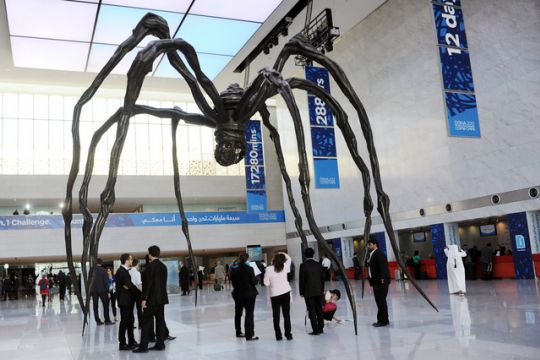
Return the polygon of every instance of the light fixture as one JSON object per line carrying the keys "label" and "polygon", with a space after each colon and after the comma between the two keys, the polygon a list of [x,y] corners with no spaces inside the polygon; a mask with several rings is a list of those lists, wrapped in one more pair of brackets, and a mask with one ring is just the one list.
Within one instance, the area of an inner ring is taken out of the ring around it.
{"label": "light fixture", "polygon": [[25,209],[28,210],[29,210],[31,206],[29,206],[31,205],[27,203],[25,206]]}
{"label": "light fixture", "polygon": [[64,208],[64,204],[62,201],[59,205],[59,206],[62,210]]}
{"label": "light fixture", "polygon": [[4,264],[4,269],[7,271],[9,268],[9,264],[5,263],[7,264]]}

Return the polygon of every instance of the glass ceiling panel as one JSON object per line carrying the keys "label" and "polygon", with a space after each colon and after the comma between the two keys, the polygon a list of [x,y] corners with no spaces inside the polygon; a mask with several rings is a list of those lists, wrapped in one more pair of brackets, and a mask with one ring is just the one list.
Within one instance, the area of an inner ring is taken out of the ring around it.
{"label": "glass ceiling panel", "polygon": [[[199,63],[202,69],[206,76],[210,79],[214,79],[219,73],[229,62],[233,58],[230,56],[225,56],[209,54],[198,54]],[[167,58],[164,58],[155,72],[153,76],[160,77],[164,77],[171,78],[182,79],[181,75],[171,66]],[[189,67],[186,60],[183,59],[187,66]]]}
{"label": "glass ceiling panel", "polygon": [[[88,60],[87,71],[92,72],[99,72],[109,60],[117,49],[116,45],[93,44],[91,48],[90,56]],[[137,48],[125,55],[125,56],[120,62],[112,71],[111,73],[116,74],[126,74],[130,67],[137,54],[142,48]]]}
{"label": "glass ceiling panel", "polygon": [[260,22],[264,22],[274,10],[282,1],[282,0],[206,0],[196,0],[190,11],[191,14],[205,15],[217,17]]}
{"label": "glass ceiling panel", "polygon": [[11,36],[11,43],[14,65],[20,67],[75,71],[84,72],[89,43],[54,40],[50,40],[16,37]]}
{"label": "glass ceiling panel", "polygon": [[[172,37],[185,14],[157,11],[153,11],[146,9],[139,9],[122,7],[118,6],[102,5],[100,11],[96,27],[94,38],[94,42],[101,43],[118,45],[132,35],[132,31],[145,14],[151,12],[164,18],[168,23]],[[147,36],[138,46],[144,46],[157,38],[153,36]]]}
{"label": "glass ceiling panel", "polygon": [[176,38],[182,38],[190,43],[194,47],[197,52],[209,53],[223,55],[234,56],[244,46],[247,41],[259,27],[259,23],[241,21],[193,15],[188,14]]}
{"label": "glass ceiling panel", "polygon": [[151,0],[153,1],[145,0],[103,0],[102,3],[104,4],[119,5],[131,7],[148,8],[157,10],[170,11],[176,12],[185,13],[192,1],[190,0]]}
{"label": "glass ceiling panel", "polygon": [[49,1],[37,0],[6,0],[6,6],[8,17],[10,35],[67,40],[84,41],[90,41],[92,34],[97,7],[96,4],[54,0]]}
{"label": "glass ceiling panel", "polygon": [[[99,15],[97,11],[99,0],[5,0],[14,66],[23,67],[75,71],[98,72],[110,58],[119,44],[132,35],[132,30],[144,15],[151,12],[163,17],[168,23],[171,35],[174,35],[185,16],[184,21],[177,37],[181,37],[193,45],[199,55],[202,68],[209,78],[215,78],[245,44],[283,0],[102,0]],[[156,76],[180,78],[166,59],[152,75]],[[138,50],[134,50],[124,58],[112,73],[125,74],[131,65]],[[157,38],[149,36],[138,45],[139,49]],[[184,15],[192,3],[190,14]],[[95,26],[94,38],[91,37]]]}

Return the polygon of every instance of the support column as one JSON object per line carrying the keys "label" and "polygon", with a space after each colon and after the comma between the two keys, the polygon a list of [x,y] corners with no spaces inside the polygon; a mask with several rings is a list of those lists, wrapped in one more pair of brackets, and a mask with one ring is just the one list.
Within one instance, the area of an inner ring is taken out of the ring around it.
{"label": "support column", "polygon": [[444,223],[444,227],[445,241],[447,245],[452,245],[450,244],[457,245],[460,249],[461,245],[459,235],[459,228],[457,223]]}
{"label": "support column", "polygon": [[531,243],[529,233],[529,228],[527,220],[527,215],[524,211],[519,213],[509,214],[507,215],[508,221],[508,225],[513,255],[514,266],[516,277],[516,279],[534,279],[535,277],[534,267],[532,258],[531,247]]}
{"label": "support column", "polygon": [[[385,241],[385,245],[387,250],[386,253],[388,261],[396,261],[396,256],[393,251],[391,245],[390,241],[388,236],[385,236],[386,240]],[[394,237],[396,240],[398,247],[398,251],[400,251],[399,244],[399,239],[398,232],[396,231],[394,231]]]}
{"label": "support column", "polygon": [[529,234],[530,238],[531,250],[535,272],[536,277],[540,277],[540,211],[528,211],[527,214],[527,219]]}
{"label": "support column", "polygon": [[432,239],[434,262],[435,260],[435,267],[437,279],[447,279],[447,274],[446,265],[447,259],[444,250],[446,246],[445,231],[445,227],[443,223],[439,224],[434,224],[430,226]]}
{"label": "support column", "polygon": [[388,256],[388,253],[386,243],[386,239],[385,232],[380,232],[376,233],[372,233],[371,236],[373,239],[377,240],[379,249],[387,256]]}

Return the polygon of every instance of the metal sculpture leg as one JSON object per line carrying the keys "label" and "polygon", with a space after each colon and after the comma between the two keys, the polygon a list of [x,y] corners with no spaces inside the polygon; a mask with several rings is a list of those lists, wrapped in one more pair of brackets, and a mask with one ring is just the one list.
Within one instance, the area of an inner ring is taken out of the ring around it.
{"label": "metal sculpture leg", "polygon": [[[293,55],[301,55],[324,66],[328,70],[343,93],[347,98],[357,112],[369,155],[374,184],[377,195],[377,209],[382,218],[393,251],[396,256],[396,260],[404,273],[409,274],[399,255],[398,247],[396,241],[389,211],[390,199],[383,189],[378,160],[371,127],[365,110],[361,102],[346,75],[339,65],[314,48],[313,46],[308,43],[303,35],[299,34],[294,37],[287,43],[274,64],[274,70],[281,71],[289,57]],[[436,311],[438,310],[417,283],[411,277],[411,282],[417,290]],[[345,140],[350,141],[347,137]]]}
{"label": "metal sculpture leg", "polygon": [[270,137],[274,144],[282,177],[285,183],[287,193],[292,212],[293,212],[295,220],[295,226],[300,237],[304,248],[308,247],[307,239],[303,230],[302,219],[301,215],[296,205],[291,186],[291,180],[287,172],[279,134],[276,128],[270,123],[268,108],[263,104],[259,111],[261,115],[263,123],[270,132]]}
{"label": "metal sculpture leg", "polygon": [[321,233],[315,221],[310,198],[309,189],[310,181],[308,163],[305,147],[304,132],[301,117],[290,87],[288,83],[282,79],[280,75],[274,71],[264,70],[261,72],[265,75],[271,86],[276,88],[284,100],[292,117],[295,129],[299,160],[299,179],[304,207],[309,227],[312,233],[321,247],[327,252],[334,263],[338,265],[338,268],[343,280],[353,314],[355,334],[357,334],[357,326],[356,305],[353,291],[342,263],[331,248],[329,247]]}
{"label": "metal sculpture leg", "polygon": [[[177,140],[176,133],[179,121],[177,117],[176,119],[172,119],[171,127],[172,131],[172,148],[173,163],[174,173],[174,184],[175,194],[180,215],[182,224],[182,230],[186,238],[188,245],[188,249],[189,255],[191,259],[191,266],[192,270],[195,275],[196,280],[199,281],[198,276],[196,269],[196,265],[193,253],[189,232],[188,222],[184,211],[180,188],[180,179],[178,166],[177,149]],[[196,285],[195,290],[195,305],[197,305],[197,287]]]}
{"label": "metal sculpture leg", "polygon": [[[371,215],[373,208],[373,204],[370,192],[370,176],[369,169],[359,154],[356,137],[348,121],[348,116],[338,102],[331,95],[321,88],[309,81],[297,78],[286,79],[292,88],[297,88],[312,92],[329,106],[335,116],[336,122],[346,141],[350,154],[361,173],[362,177],[364,193],[364,201],[363,205],[365,218],[364,231],[364,238],[366,242],[369,238],[371,227]],[[365,284],[365,279],[364,270],[361,269],[362,288],[361,293],[363,299]],[[365,256],[363,262],[365,264]]]}

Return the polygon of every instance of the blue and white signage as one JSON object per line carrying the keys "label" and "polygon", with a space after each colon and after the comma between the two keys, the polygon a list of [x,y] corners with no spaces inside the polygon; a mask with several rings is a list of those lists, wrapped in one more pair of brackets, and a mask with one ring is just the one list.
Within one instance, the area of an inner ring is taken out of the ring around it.
{"label": "blue and white signage", "polygon": [[262,135],[262,123],[258,120],[249,120],[246,129],[246,143],[245,166],[245,171],[247,195],[247,208],[248,212],[266,211],[267,207],[267,201],[265,185],[265,174],[264,157]]}
{"label": "blue and white signage", "polygon": [[438,44],[446,109],[447,113],[448,131],[449,136],[476,138],[480,137],[480,128],[470,60],[463,16],[460,0],[433,1],[432,7],[434,15]]}
{"label": "blue and white signage", "polygon": [[[190,226],[197,225],[252,224],[263,223],[279,223],[285,221],[284,211],[268,211],[255,213],[243,212],[186,212],[186,217]],[[119,214],[114,213],[109,215],[106,223],[106,227],[154,227],[181,226],[181,220],[178,213],[141,213]],[[31,230],[54,229],[64,229],[64,224],[63,217],[59,215],[29,216],[0,216],[0,231],[5,230]],[[83,223],[83,217],[79,214],[74,214],[72,222],[72,227],[80,227]]]}
{"label": "blue and white signage", "polygon": [[480,137],[480,132],[476,102],[476,98],[474,94],[445,92],[445,100],[447,112],[448,126],[448,131],[450,136],[465,137]]}
{"label": "blue and white signage", "polygon": [[507,214],[508,224],[508,228],[511,240],[512,252],[516,279],[534,279],[535,277],[534,263],[533,263],[531,247],[527,219],[526,212]]}
{"label": "blue and white signage", "polygon": [[[330,188],[335,189],[340,187],[335,137],[333,116],[330,109],[323,100],[308,92],[308,104],[311,132],[313,159],[314,157],[314,166],[315,182],[316,188]],[[324,68],[305,66],[305,73],[306,79],[314,83],[325,90],[326,92],[330,93],[330,88],[328,71]]]}

